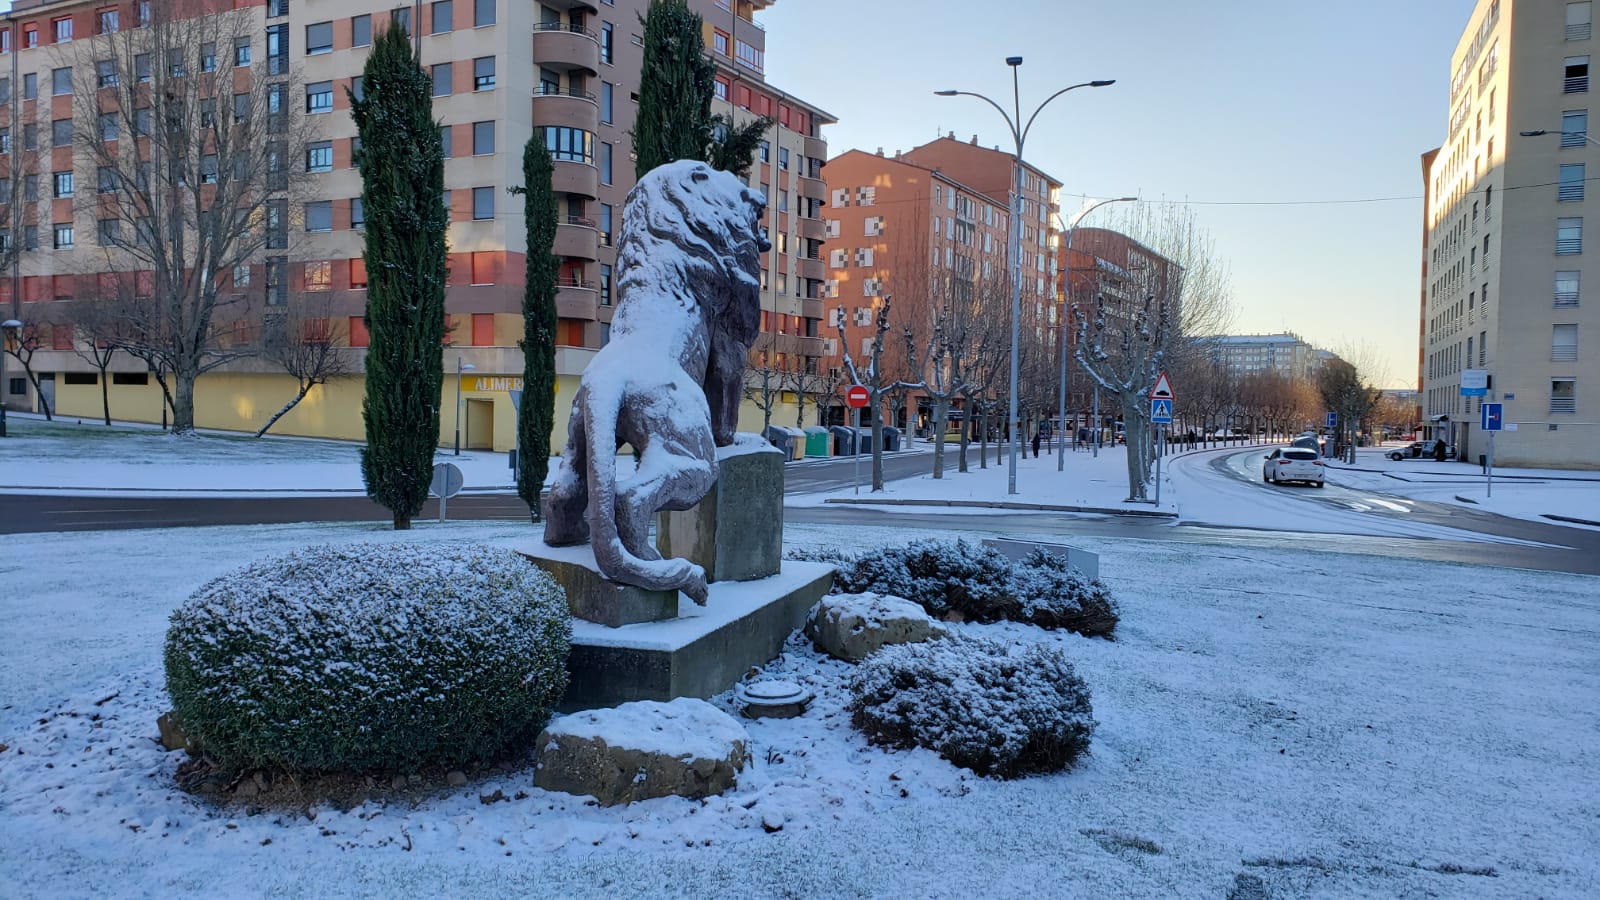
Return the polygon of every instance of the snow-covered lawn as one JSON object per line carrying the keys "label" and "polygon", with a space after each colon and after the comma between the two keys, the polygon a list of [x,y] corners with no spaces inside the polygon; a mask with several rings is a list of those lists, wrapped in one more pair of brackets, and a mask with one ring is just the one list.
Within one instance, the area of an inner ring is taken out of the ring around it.
{"label": "snow-covered lawn", "polygon": [[[526,525],[427,522],[400,534],[367,523],[11,536],[0,579],[0,864],[7,896],[367,896],[758,897],[783,896],[1224,896],[1236,883],[1269,889],[1273,896],[1594,896],[1600,893],[1600,789],[1594,775],[1599,690],[1600,578],[1362,557],[1154,542],[1075,540],[1095,552],[1124,616],[1114,643],[1012,625],[961,626],[1004,639],[1059,645],[1091,688],[1098,725],[1087,760],[1072,772],[1011,782],[981,780],[927,753],[870,748],[848,725],[840,686],[847,668],[796,642],[766,670],[815,689],[819,698],[802,718],[748,722],[754,761],[733,793],[701,802],[665,798],[609,809],[535,788],[528,771],[476,784],[412,807],[372,805],[302,814],[215,809],[172,787],[178,758],[157,746],[155,718],[166,709],[159,657],[168,612],[202,582],[256,558],[300,546],[369,540],[506,542],[531,536]],[[839,529],[790,525],[791,545],[838,546]],[[853,529],[858,546],[899,543],[916,535],[899,530]]]}

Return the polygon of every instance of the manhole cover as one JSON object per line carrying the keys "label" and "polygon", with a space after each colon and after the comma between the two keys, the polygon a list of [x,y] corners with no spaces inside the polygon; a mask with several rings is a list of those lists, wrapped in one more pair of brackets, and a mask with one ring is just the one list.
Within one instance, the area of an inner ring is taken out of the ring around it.
{"label": "manhole cover", "polygon": [[812,692],[791,682],[778,680],[769,680],[740,685],[735,690],[735,698],[741,704],[743,713],[749,717],[793,717],[801,714],[812,699]]}

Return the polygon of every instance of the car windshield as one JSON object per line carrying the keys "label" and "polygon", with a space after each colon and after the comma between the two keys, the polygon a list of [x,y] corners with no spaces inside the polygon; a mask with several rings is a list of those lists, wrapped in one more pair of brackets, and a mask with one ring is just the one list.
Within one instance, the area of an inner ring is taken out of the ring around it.
{"label": "car windshield", "polygon": [[1288,449],[1283,452],[1284,459],[1300,460],[1302,461],[1315,460],[1318,458],[1317,454],[1309,450],[1292,449]]}

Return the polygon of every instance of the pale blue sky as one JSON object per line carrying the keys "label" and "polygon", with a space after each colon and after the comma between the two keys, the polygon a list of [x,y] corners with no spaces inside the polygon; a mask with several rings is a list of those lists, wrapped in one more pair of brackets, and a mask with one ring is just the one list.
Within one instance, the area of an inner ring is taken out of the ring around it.
{"label": "pale blue sky", "polygon": [[[1095,79],[1117,79],[1109,88],[1077,90],[1057,99],[1041,114],[1028,140],[1027,158],[1063,181],[1063,213],[1079,209],[1079,195],[1201,201],[1289,201],[1421,196],[1420,154],[1442,143],[1447,126],[1448,61],[1475,4],[1470,0],[1343,0],[1337,3],[1271,2],[1264,0],[1007,0],[986,4],[940,0],[781,0],[757,17],[767,29],[767,76],[775,85],[820,106],[841,120],[824,131],[833,155],[851,149],[902,151],[947,131],[1010,151],[1010,136],[995,110],[972,98],[936,98],[931,91],[950,87],[984,93],[1010,106],[1009,55],[1022,55],[1023,115],[1060,87]],[[1386,363],[1386,386],[1415,386],[1422,208],[1421,199],[1343,205],[1193,206],[1232,271],[1238,332],[1290,331],[1328,349],[1366,345]]]}

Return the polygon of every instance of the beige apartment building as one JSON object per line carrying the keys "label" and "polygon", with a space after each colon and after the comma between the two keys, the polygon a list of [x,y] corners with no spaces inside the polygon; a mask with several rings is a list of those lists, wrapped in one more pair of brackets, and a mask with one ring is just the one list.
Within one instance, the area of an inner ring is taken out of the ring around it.
{"label": "beige apartment building", "polygon": [[[1600,271],[1586,262],[1596,256],[1593,235],[1585,248],[1584,224],[1600,225],[1600,216],[1586,216],[1588,168],[1598,142],[1589,136],[1593,4],[1558,0],[1480,0],[1451,59],[1447,142],[1423,156],[1426,201],[1419,382],[1424,423],[1435,433],[1455,439],[1460,457],[1476,461],[1488,443],[1478,427],[1482,402],[1502,402],[1506,430],[1496,437],[1495,460],[1509,465],[1600,469],[1600,302],[1585,296],[1585,283],[1592,292]],[[1460,396],[1464,371],[1485,370],[1491,378],[1487,397]]]}
{"label": "beige apartment building", "polygon": [[[521,201],[507,189],[521,184],[523,147],[538,126],[544,128],[561,218],[553,250],[560,259],[556,447],[564,441],[566,415],[579,373],[609,336],[614,296],[615,241],[626,195],[635,182],[631,141],[642,59],[644,0],[171,0],[192,16],[244,9],[253,24],[235,46],[204,51],[225,54],[252,78],[287,78],[316,134],[303,159],[290,160],[290,176],[307,199],[286,212],[289,238],[239,270],[235,283],[255,321],[291,296],[312,292],[330,300],[325,339],[349,345],[357,359],[366,343],[361,181],[352,161],[356,132],[345,90],[357,91],[372,37],[397,19],[410,30],[433,86],[435,114],[443,126],[449,257],[440,442],[448,444],[458,425],[467,448],[506,450],[515,445],[515,397],[520,384],[525,233]],[[761,353],[783,353],[786,365],[815,369],[821,352],[823,204],[826,112],[765,82],[765,32],[754,16],[775,0],[689,0],[704,20],[704,43],[717,68],[715,109],[742,122],[764,114],[774,120],[748,180],[768,194],[773,251],[766,266]],[[150,16],[149,0],[18,0],[0,23],[0,122],[6,136],[5,175],[42,171],[74,173],[81,191],[95,178],[71,148],[24,141],[28,124],[71,117],[71,96],[52,89],[52,73],[81,54],[82,42],[104,41]],[[0,305],[23,323],[48,322],[51,303],[89,296],[94,289],[94,213],[45,191],[17,195],[5,218],[26,232],[6,235],[20,250]],[[294,393],[294,381],[259,359],[244,358],[201,376],[196,386],[196,425],[253,432]],[[98,373],[73,351],[72,329],[56,327],[32,361],[47,399],[62,416],[98,417],[102,403]],[[275,425],[273,432],[360,440],[363,385],[359,374],[321,387]],[[108,387],[116,419],[162,421],[163,399],[141,364],[125,357],[113,362]],[[34,409],[40,401],[12,364],[0,396],[11,409]],[[247,320],[234,332],[245,350],[254,331]],[[760,413],[748,408],[741,427],[759,429]]]}
{"label": "beige apartment building", "polygon": [[1273,375],[1300,380],[1309,380],[1322,367],[1323,361],[1317,348],[1292,333],[1253,335],[1227,335],[1214,338],[1212,352],[1214,357],[1232,377],[1242,378],[1260,375]]}

